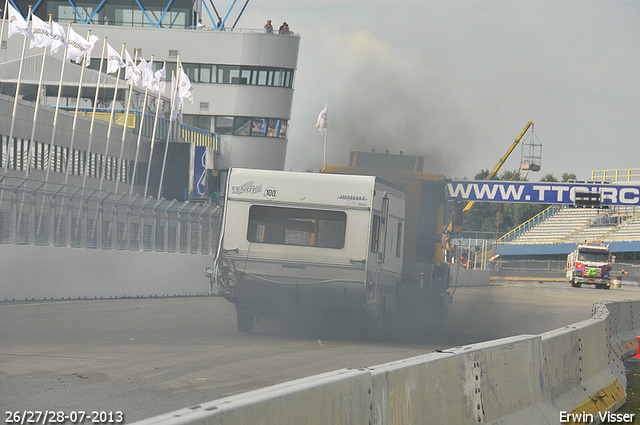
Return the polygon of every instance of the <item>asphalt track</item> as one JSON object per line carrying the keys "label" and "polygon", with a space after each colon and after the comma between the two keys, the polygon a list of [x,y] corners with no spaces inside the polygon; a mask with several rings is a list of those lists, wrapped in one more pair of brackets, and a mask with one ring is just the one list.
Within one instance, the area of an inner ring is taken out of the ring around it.
{"label": "asphalt track", "polygon": [[576,289],[563,282],[505,282],[489,287],[457,288],[449,313],[449,319],[442,335],[425,343],[408,340],[380,341],[355,331],[331,330],[301,321],[262,321],[256,324],[253,335],[237,333],[234,307],[224,299],[213,297],[142,299],[0,302],[0,410],[6,423],[7,412],[24,411],[87,411],[123,412],[126,423],[207,401],[290,380],[346,367],[357,368],[375,365],[451,347],[520,334],[537,334],[589,318],[592,304],[603,300],[640,299],[640,288],[635,284],[623,284],[622,288],[606,291],[585,287]]}

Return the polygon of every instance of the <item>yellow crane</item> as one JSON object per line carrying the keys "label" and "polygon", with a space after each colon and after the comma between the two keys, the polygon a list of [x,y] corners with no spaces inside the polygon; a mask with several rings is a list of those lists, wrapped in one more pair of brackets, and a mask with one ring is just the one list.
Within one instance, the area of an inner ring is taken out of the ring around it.
{"label": "yellow crane", "polygon": [[[457,208],[454,209],[453,218],[448,227],[446,233],[447,234],[446,241],[446,248],[450,250],[450,239],[452,234],[456,233],[460,233],[462,224],[462,218],[474,205],[475,201],[469,201],[463,209]],[[504,155],[500,158],[498,162],[491,172],[487,176],[484,180],[490,180],[494,178],[504,163],[519,143],[527,131],[534,126],[534,123],[530,120],[519,135],[514,141]]]}
{"label": "yellow crane", "polygon": [[[528,130],[528,129],[533,127],[535,125],[531,120],[525,127],[509,148],[503,157],[500,158],[500,159],[494,168],[488,175],[484,180],[492,180],[496,175],[501,167],[521,140],[524,135]],[[475,201],[468,202],[462,212],[465,213],[471,209],[474,205]]]}

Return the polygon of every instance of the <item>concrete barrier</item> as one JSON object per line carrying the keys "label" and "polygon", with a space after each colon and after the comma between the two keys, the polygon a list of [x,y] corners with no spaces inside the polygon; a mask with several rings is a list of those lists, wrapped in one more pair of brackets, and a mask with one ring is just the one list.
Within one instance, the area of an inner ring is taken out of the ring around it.
{"label": "concrete barrier", "polygon": [[450,269],[451,281],[450,286],[468,287],[471,286],[486,286],[490,285],[490,270],[474,269],[468,269],[459,265],[452,265]]}
{"label": "concrete barrier", "polygon": [[199,424],[216,425],[239,424],[264,425],[309,424],[334,424],[339,425],[368,424],[371,416],[371,375],[367,371],[343,369],[265,388],[187,408],[139,422],[149,425],[154,424]]}
{"label": "concrete barrier", "polygon": [[373,377],[374,413],[373,424],[456,424],[489,423],[504,417],[506,411],[511,413],[510,423],[530,423],[525,418],[540,417],[540,412],[545,411],[545,415],[551,417],[553,413],[550,407],[543,404],[545,398],[542,368],[540,361],[540,336],[524,336],[503,339],[498,342],[489,342],[451,349],[441,353],[432,354],[370,368]]}
{"label": "concrete barrier", "polygon": [[211,255],[207,255],[119,250],[96,250],[80,248],[46,247],[27,245],[0,245],[0,268],[3,272],[0,281],[0,300],[15,300],[52,298],[56,299],[85,297],[162,296],[208,294],[208,281],[203,274],[206,267],[212,265]]}
{"label": "concrete barrier", "polygon": [[315,424],[338,423],[381,425],[442,424],[472,424],[487,423],[503,425],[577,423],[601,423],[599,414],[617,410],[626,400],[626,378],[622,361],[638,347],[636,336],[640,328],[640,300],[594,304],[592,317],[582,322],[539,335],[524,335],[451,349],[360,370],[344,370],[299,380],[223,399],[138,422],[139,425],[214,424]]}

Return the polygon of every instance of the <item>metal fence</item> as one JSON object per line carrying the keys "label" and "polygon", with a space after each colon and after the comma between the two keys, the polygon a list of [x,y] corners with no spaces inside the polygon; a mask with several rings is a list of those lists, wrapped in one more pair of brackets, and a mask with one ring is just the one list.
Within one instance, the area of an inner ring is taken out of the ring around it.
{"label": "metal fence", "polygon": [[[493,277],[521,277],[538,278],[542,279],[547,278],[564,278],[566,274],[565,270],[566,260],[498,260],[492,263],[490,275]],[[623,268],[628,272],[628,276],[622,280],[640,281],[640,264],[625,262],[615,262],[612,266],[611,276],[621,276],[620,270]]]}
{"label": "metal fence", "polygon": [[534,274],[542,272],[547,273],[557,273],[564,274],[566,260],[498,260],[493,262],[492,271],[499,272],[522,272]]}
{"label": "metal fence", "polygon": [[175,252],[210,255],[214,253],[218,238],[221,208],[206,203],[169,201],[114,193],[92,189],[66,186],[21,178],[0,176],[0,243],[66,247],[79,247],[92,249]]}
{"label": "metal fence", "polygon": [[[161,117],[157,119],[157,126],[155,126],[155,115],[145,113],[142,121],[142,113],[138,111],[131,111],[127,117],[126,110],[118,109],[113,116],[113,123],[120,125],[124,125],[126,120],[126,126],[132,129],[135,135],[142,131],[142,135],[148,137],[153,137],[153,129],[156,127],[155,139],[160,140],[167,140],[171,137],[172,141],[182,141],[195,144],[199,146],[208,146],[213,147],[214,153],[220,153],[220,135],[216,133],[212,133],[206,130],[194,127],[187,124],[180,124],[171,131],[171,121]],[[100,120],[109,122],[112,118],[110,112],[110,108],[98,108],[96,114],[95,118]],[[79,108],[78,113],[90,118],[93,114],[93,108]],[[73,113],[76,107],[64,107],[61,108]]]}

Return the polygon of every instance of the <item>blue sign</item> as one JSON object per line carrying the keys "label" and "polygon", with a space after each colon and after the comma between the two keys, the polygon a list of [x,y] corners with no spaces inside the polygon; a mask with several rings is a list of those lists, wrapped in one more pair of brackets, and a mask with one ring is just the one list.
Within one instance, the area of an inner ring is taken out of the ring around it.
{"label": "blue sign", "polygon": [[461,198],[469,201],[486,202],[529,203],[558,204],[574,204],[575,192],[585,192],[600,193],[602,205],[632,206],[640,205],[640,186],[627,185],[547,182],[532,183],[528,182],[484,181],[452,181],[447,184],[447,195],[451,198]]}
{"label": "blue sign", "polygon": [[192,193],[192,197],[197,198],[206,198],[207,194],[208,182],[206,170],[206,150],[211,148],[204,146],[195,146],[195,157],[193,175],[194,175]]}

